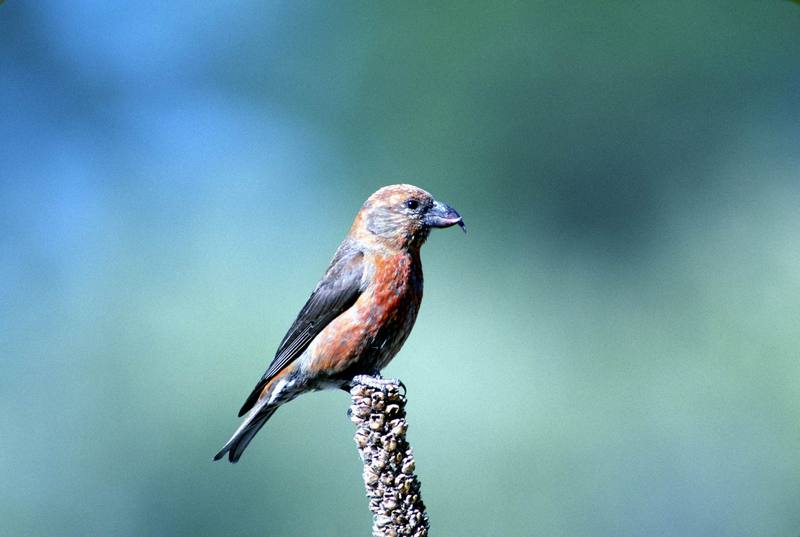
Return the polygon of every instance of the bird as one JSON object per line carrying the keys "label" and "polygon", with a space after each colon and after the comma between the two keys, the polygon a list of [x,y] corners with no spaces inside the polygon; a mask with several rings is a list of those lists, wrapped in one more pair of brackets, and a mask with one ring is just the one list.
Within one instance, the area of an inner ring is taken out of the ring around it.
{"label": "bird", "polygon": [[427,191],[409,184],[397,184],[380,188],[364,202],[346,236],[337,249],[326,271],[280,343],[273,359],[237,414],[245,418],[229,440],[214,457],[215,462],[228,454],[229,462],[236,463],[254,437],[279,407],[304,393],[325,389],[349,389],[356,383],[374,385],[383,382],[380,372],[396,355],[412,330],[420,307],[423,291],[423,275],[419,251],[433,228],[445,228],[458,225],[466,232],[464,221],[455,209],[433,198]]}

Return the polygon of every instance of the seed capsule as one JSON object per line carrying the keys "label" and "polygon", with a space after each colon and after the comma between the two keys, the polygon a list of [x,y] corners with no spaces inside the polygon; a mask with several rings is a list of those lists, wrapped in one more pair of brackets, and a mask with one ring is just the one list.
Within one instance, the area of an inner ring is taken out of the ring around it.
{"label": "seed capsule", "polygon": [[384,422],[384,416],[381,414],[370,414],[370,420],[369,425],[370,429],[377,431],[383,426]]}
{"label": "seed capsule", "polygon": [[413,460],[409,460],[402,466],[401,470],[403,474],[411,475],[410,474],[414,472],[415,467],[415,463]]}

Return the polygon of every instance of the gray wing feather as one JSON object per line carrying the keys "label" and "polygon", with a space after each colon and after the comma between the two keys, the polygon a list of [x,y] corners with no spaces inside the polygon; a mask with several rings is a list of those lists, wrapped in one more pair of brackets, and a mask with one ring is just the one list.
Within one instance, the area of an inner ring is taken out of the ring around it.
{"label": "gray wing feather", "polygon": [[251,409],[257,400],[263,387],[288,365],[302,354],[316,336],[334,319],[354,304],[361,292],[361,282],[363,271],[363,253],[352,249],[345,243],[340,247],[325,274],[300,312],[280,344],[273,360],[238,413],[240,417]]}

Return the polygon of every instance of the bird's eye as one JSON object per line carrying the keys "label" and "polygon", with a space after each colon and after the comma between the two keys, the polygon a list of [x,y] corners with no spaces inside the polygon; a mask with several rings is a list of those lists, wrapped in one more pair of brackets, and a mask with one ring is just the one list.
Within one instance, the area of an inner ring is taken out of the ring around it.
{"label": "bird's eye", "polygon": [[419,202],[415,199],[410,199],[405,202],[405,205],[408,209],[415,210],[419,207]]}

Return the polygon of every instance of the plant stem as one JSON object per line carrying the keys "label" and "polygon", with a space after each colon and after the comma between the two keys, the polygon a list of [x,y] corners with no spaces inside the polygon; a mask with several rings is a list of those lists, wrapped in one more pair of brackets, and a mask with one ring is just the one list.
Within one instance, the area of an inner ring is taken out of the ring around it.
{"label": "plant stem", "polygon": [[407,426],[405,407],[406,399],[401,391],[399,382],[376,378],[374,383],[357,383],[351,388],[352,404],[350,411],[351,420],[357,425],[355,441],[364,465],[364,481],[370,509],[373,515],[373,537],[428,536],[429,525],[425,507],[420,495],[420,482],[414,473],[415,463],[412,450],[406,439]]}

